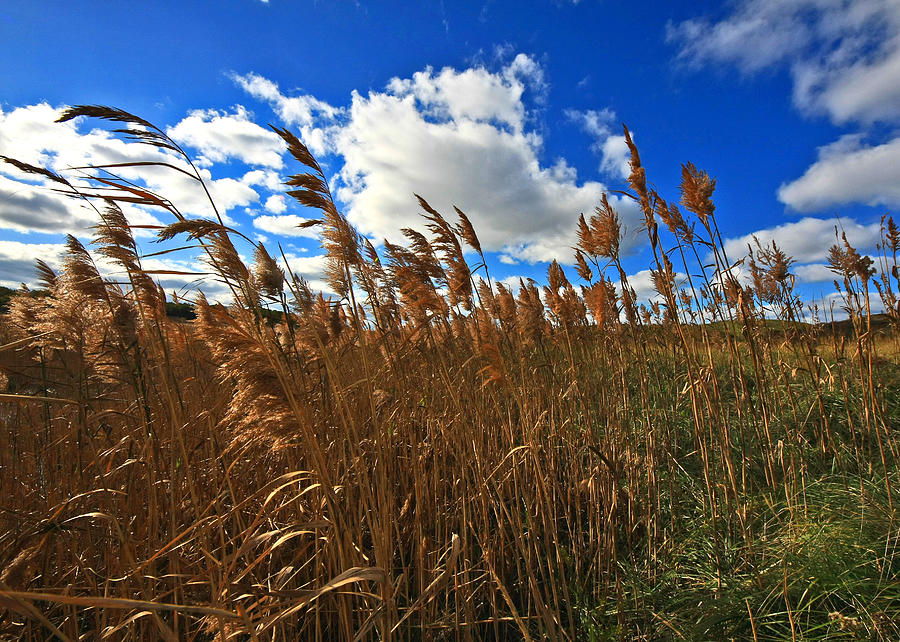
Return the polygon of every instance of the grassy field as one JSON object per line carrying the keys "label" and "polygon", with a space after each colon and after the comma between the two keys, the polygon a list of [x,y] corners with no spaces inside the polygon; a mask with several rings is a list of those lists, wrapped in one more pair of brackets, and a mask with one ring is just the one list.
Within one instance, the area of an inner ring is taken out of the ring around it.
{"label": "grassy field", "polygon": [[[777,246],[754,247],[746,282],[735,279],[716,224],[713,178],[687,163],[676,202],[652,191],[633,144],[630,192],[643,210],[657,299],[639,305],[619,259],[619,217],[604,199],[593,215],[579,220],[575,273],[551,263],[545,288],[524,281],[516,291],[490,280],[476,232],[461,211],[449,221],[422,200],[423,230],[404,230],[408,245],[371,246],[335,208],[323,172],[303,144],[287,131],[277,130],[301,169],[288,179],[289,195],[316,209],[333,298],[316,295],[261,244],[245,266],[223,221],[186,218],[164,198],[104,174],[104,191],[89,192],[46,170],[5,159],[96,205],[100,221],[92,251],[71,237],[63,270],[37,265],[45,293],[12,294],[0,330],[0,639],[387,640],[790,640],[900,638],[900,503],[896,429],[900,415],[900,346],[896,329],[900,233],[888,217],[875,263],[837,236],[829,258],[846,321],[838,323],[798,300],[789,259]],[[172,306],[143,265],[118,202],[158,207],[172,222],[158,236],[201,246],[211,268],[234,295],[231,306],[212,305],[200,295],[191,310]],[[150,123],[118,110],[85,106],[66,113],[112,120],[148,144],[181,150]],[[101,278],[91,252],[119,265],[117,282]]]}

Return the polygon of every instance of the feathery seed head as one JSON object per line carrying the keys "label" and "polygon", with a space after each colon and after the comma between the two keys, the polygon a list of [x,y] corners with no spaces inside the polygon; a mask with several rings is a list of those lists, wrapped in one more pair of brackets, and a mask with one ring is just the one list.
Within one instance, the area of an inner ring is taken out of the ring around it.
{"label": "feathery seed head", "polygon": [[715,206],[711,199],[716,186],[716,179],[710,177],[707,172],[698,169],[690,162],[682,166],[681,202],[684,207],[695,214],[704,225],[708,225],[708,219],[714,214]]}
{"label": "feathery seed head", "polygon": [[269,254],[263,244],[259,243],[256,248],[254,255],[253,280],[255,285],[264,296],[275,298],[279,298],[283,290],[285,276],[283,271]]}

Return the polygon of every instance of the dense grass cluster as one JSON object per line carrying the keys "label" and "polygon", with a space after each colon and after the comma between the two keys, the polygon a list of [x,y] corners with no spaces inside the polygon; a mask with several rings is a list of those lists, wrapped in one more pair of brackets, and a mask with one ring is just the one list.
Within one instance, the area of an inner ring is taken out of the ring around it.
{"label": "dense grass cluster", "polygon": [[[277,130],[304,171],[288,178],[289,194],[317,210],[332,299],[317,295],[259,243],[249,267],[234,246],[239,233],[217,220],[186,218],[166,199],[100,169],[95,189],[9,158],[20,170],[41,175],[99,210],[94,252],[119,267],[116,282],[102,277],[90,252],[72,236],[62,271],[38,263],[44,296],[13,295],[0,330],[0,639],[318,639],[508,640],[898,639],[900,633],[897,439],[900,393],[896,332],[900,232],[888,217],[875,263],[838,236],[829,260],[847,322],[826,324],[794,294],[790,259],[777,246],[755,247],[740,279],[716,226],[713,178],[686,164],[678,204],[650,189],[632,139],[630,193],[643,212],[657,298],[639,305],[619,257],[622,234],[617,213],[605,199],[592,216],[578,220],[577,287],[557,262],[550,265],[545,288],[523,281],[516,292],[490,279],[476,232],[460,210],[450,223],[423,199],[424,231],[404,230],[408,247],[385,242],[381,253],[349,224],[332,202],[326,177],[304,145],[288,131]],[[165,294],[143,264],[120,202],[157,207],[174,221],[157,234],[198,246],[234,300],[227,308],[197,298],[194,319],[167,316]],[[121,110],[81,106],[66,113],[123,123],[120,134],[183,156],[182,170],[203,181],[179,147],[151,124]],[[872,318],[876,300],[888,314]]]}

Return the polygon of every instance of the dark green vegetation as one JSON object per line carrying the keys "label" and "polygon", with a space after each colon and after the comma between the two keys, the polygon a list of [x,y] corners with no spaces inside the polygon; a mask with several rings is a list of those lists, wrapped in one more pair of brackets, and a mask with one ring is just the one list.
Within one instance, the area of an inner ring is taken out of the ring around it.
{"label": "dark green vegetation", "polygon": [[1,286],[0,287],[0,312],[4,313],[8,312],[8,304],[11,297],[15,294],[15,290]]}
{"label": "dark green vegetation", "polygon": [[[7,313],[9,310],[9,302],[16,293],[17,291],[6,287],[0,286],[0,313]],[[27,293],[30,297],[39,297],[44,296],[48,293],[43,290],[34,290]]]}
{"label": "dark green vegetation", "polygon": [[[462,211],[453,225],[422,200],[426,234],[407,229],[408,247],[386,243],[381,256],[336,210],[319,166],[299,140],[278,129],[303,172],[288,178],[289,194],[317,210],[333,299],[317,296],[258,245],[253,266],[244,265],[222,221],[186,219],[166,200],[125,183],[99,200],[95,252],[118,263],[129,278],[127,288],[102,280],[88,251],[73,238],[61,273],[38,264],[46,296],[15,295],[0,323],[3,393],[0,414],[0,636],[27,639],[323,639],[794,640],[900,638],[897,438],[900,405],[895,272],[900,233],[888,217],[877,264],[837,237],[830,261],[849,322],[813,323],[792,290],[791,259],[775,246],[753,248],[749,286],[733,278],[716,227],[713,179],[688,163],[678,205],[651,191],[632,145],[631,193],[643,210],[657,300],[640,307],[619,263],[619,219],[605,199],[591,218],[578,220],[577,288],[554,262],[543,291],[526,282],[515,293],[488,279],[477,235]],[[173,219],[158,235],[201,243],[212,269],[232,290],[229,308],[197,299],[193,321],[177,320],[142,263],[116,197],[156,207]],[[118,110],[87,106],[67,113],[114,120],[148,144],[178,148],[149,123]],[[882,324],[869,312],[877,300],[890,312]],[[54,181],[91,199],[92,193],[52,174]]]}

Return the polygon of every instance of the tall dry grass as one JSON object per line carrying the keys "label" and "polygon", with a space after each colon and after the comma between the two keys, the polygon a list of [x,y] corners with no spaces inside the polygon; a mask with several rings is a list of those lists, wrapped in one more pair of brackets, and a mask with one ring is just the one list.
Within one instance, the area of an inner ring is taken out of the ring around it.
{"label": "tall dry grass", "polygon": [[[677,204],[652,190],[631,137],[630,195],[639,204],[653,257],[654,303],[640,304],[620,260],[621,223],[605,197],[593,215],[577,220],[576,277],[553,262],[544,287],[523,281],[516,292],[490,279],[477,233],[463,211],[448,220],[421,198],[423,231],[405,229],[406,246],[385,242],[381,252],[359,234],[335,206],[323,170],[298,138],[276,128],[301,170],[287,179],[288,194],[316,209],[332,298],[314,294],[278,254],[256,243],[253,265],[245,265],[235,244],[240,235],[221,220],[185,218],[170,201],[98,167],[90,190],[49,171],[4,158],[98,208],[93,253],[117,264],[119,280],[102,277],[89,250],[71,236],[61,272],[38,263],[44,296],[19,293],[0,323],[0,436],[0,637],[7,639],[490,639],[896,639],[900,634],[896,512],[898,389],[896,326],[900,232],[887,217],[876,263],[838,236],[829,259],[848,322],[830,324],[827,310],[809,309],[794,292],[790,257],[775,245],[755,247],[745,267],[753,284],[739,280],[715,222],[714,178],[686,163]],[[234,296],[228,308],[198,297],[192,323],[166,317],[166,296],[143,265],[120,202],[160,208],[172,219],[157,235],[201,246],[213,273]],[[184,150],[151,123],[120,110],[93,106],[71,108],[62,119],[86,116],[121,123],[120,134],[182,156],[181,170],[207,189]],[[871,314],[877,300],[888,314]]]}

